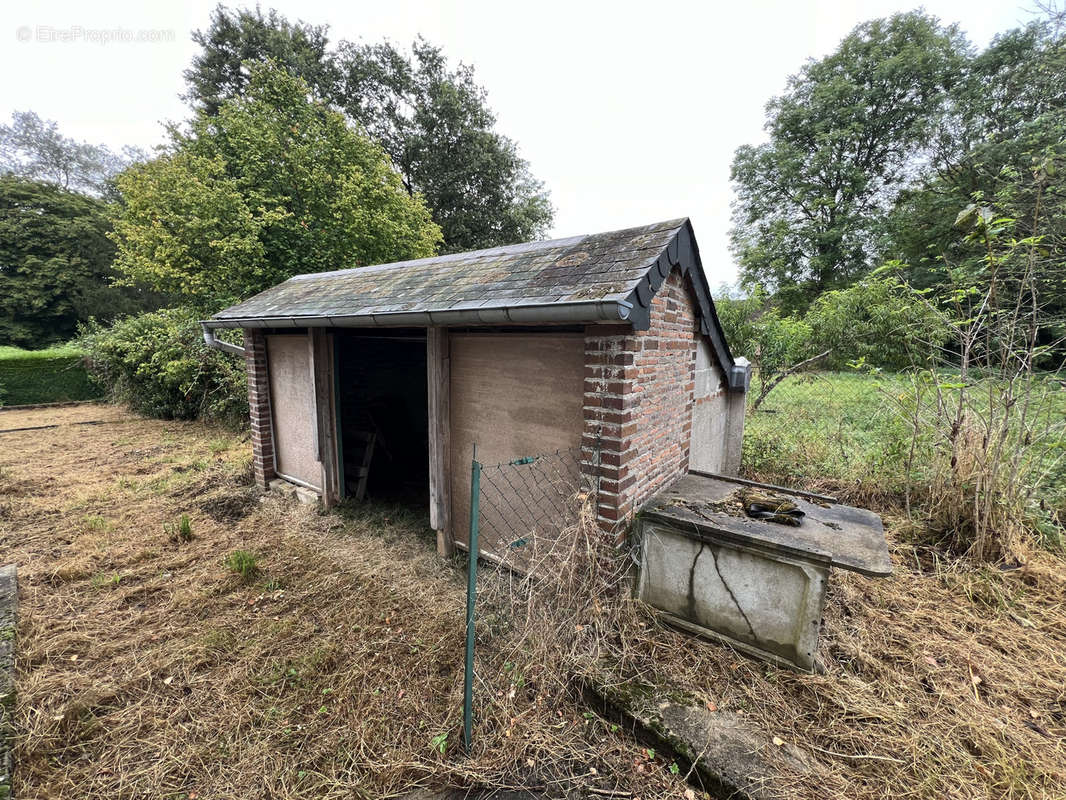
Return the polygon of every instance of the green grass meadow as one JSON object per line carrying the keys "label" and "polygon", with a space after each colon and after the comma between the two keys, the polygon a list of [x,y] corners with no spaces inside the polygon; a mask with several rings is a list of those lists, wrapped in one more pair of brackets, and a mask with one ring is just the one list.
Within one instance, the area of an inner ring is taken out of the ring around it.
{"label": "green grass meadow", "polygon": [[[772,390],[757,410],[749,404],[745,427],[744,466],[747,473],[771,476],[782,481],[806,483],[812,479],[850,480],[866,478],[873,474],[893,475],[909,444],[909,429],[892,397],[909,390],[909,380],[903,376],[836,372],[811,372],[788,378]],[[760,386],[754,381],[749,394],[753,401],[758,395]]]}
{"label": "green grass meadow", "polygon": [[[792,376],[773,389],[757,410],[750,406],[746,417],[743,462],[745,473],[796,485],[807,485],[822,480],[859,483],[888,492],[902,491],[905,480],[905,466],[913,440],[916,384],[912,376],[892,373],[812,372]],[[1066,438],[1062,432],[1066,413],[1066,393],[1055,376],[1049,375],[1037,382],[1028,427],[1037,433],[1026,437],[1028,444],[1018,444],[1018,458],[1041,458],[1049,465],[1042,481],[1052,491],[1066,479]],[[928,384],[923,395],[914,469],[921,473],[924,449],[932,444],[939,430],[929,422],[936,416],[934,394]],[[969,397],[979,408],[983,403],[981,386],[971,386]],[[750,390],[751,403],[759,395],[757,380]],[[943,385],[949,385],[954,377],[945,373]]]}

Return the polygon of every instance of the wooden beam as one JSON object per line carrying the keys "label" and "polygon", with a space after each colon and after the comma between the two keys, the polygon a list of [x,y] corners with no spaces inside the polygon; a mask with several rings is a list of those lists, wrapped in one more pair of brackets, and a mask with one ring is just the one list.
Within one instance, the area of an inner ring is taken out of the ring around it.
{"label": "wooden beam", "polygon": [[319,328],[310,328],[310,340],[315,406],[315,437],[316,455],[322,469],[322,499],[325,508],[331,508],[339,499],[336,436],[332,344],[332,334]]}
{"label": "wooden beam", "polygon": [[427,375],[428,397],[430,514],[431,525],[437,533],[437,548],[440,556],[450,556],[454,550],[454,538],[451,526],[450,445],[450,360],[449,333],[447,328],[427,328]]}

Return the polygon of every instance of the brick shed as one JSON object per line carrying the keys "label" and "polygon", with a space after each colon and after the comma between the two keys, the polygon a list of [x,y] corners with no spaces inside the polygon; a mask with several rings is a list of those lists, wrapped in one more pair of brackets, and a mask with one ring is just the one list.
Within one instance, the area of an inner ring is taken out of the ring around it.
{"label": "brick shed", "polygon": [[[405,498],[427,504],[442,552],[465,537],[472,446],[477,443],[480,460],[493,462],[565,448],[581,452],[581,470],[594,490],[600,527],[620,538],[644,502],[690,470],[735,475],[739,464],[749,372],[746,360],[734,357],[722,335],[690,222],[682,219],[627,230],[517,245],[398,263],[296,276],[203,322],[207,343],[244,355],[247,367],[256,481],[264,490],[277,477],[316,491],[327,506],[347,497]],[[244,348],[215,340],[215,329],[243,328]]]}

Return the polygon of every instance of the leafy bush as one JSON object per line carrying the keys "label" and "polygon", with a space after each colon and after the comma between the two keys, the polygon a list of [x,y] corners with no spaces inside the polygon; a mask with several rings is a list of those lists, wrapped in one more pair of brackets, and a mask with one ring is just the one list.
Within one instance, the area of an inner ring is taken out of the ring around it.
{"label": "leafy bush", "polygon": [[950,327],[930,304],[923,302],[919,293],[895,277],[885,273],[899,265],[893,263],[846,289],[826,292],[816,299],[804,317],[813,332],[813,349],[818,352],[830,351],[826,365],[834,369],[842,369],[853,361],[892,371],[898,371],[925,364],[929,355],[940,351],[950,338]]}
{"label": "leafy bush", "polygon": [[92,399],[100,396],[100,390],[91,380],[86,370],[84,353],[75,346],[66,345],[45,350],[29,351],[13,347],[0,347],[0,403],[12,405],[55,402]]}
{"label": "leafy bush", "polygon": [[723,298],[716,301],[716,309],[727,340],[736,355],[742,355],[750,360],[760,380],[767,381],[787,368],[812,354],[812,332],[809,325],[801,318],[783,315],[762,287],[757,287],[750,295],[740,298]]}
{"label": "leafy bush", "polygon": [[244,363],[240,358],[206,347],[195,312],[188,309],[176,308],[129,317],[107,328],[94,322],[84,327],[81,342],[88,355],[89,367],[93,377],[116,400],[145,415],[169,419],[190,419],[200,417],[235,425],[244,424],[248,412]]}
{"label": "leafy bush", "polygon": [[897,372],[925,362],[923,355],[938,352],[949,339],[951,331],[941,315],[913,289],[888,272],[900,265],[891,264],[846,289],[826,292],[817,298],[804,315],[784,315],[775,300],[760,286],[743,298],[724,298],[716,301],[716,308],[728,341],[737,354],[750,358],[758,382],[762,385],[771,385],[775,378],[804,360],[828,351],[828,355],[818,360],[817,367],[842,370],[856,363]]}

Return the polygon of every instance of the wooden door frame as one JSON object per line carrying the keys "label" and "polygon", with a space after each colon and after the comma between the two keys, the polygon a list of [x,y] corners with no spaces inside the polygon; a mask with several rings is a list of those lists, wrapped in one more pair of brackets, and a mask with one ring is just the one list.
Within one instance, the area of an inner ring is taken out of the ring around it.
{"label": "wooden door frame", "polygon": [[437,534],[437,548],[439,556],[450,556],[454,551],[454,536],[451,519],[450,428],[450,336],[448,327],[428,327],[426,331],[427,392],[429,454],[430,524]]}
{"label": "wooden door frame", "polygon": [[309,328],[308,340],[314,403],[314,442],[315,450],[322,472],[322,485],[321,494],[324,507],[328,509],[334,506],[342,497],[343,489],[340,485],[339,446],[338,442],[336,382],[334,374],[334,333],[321,328]]}

